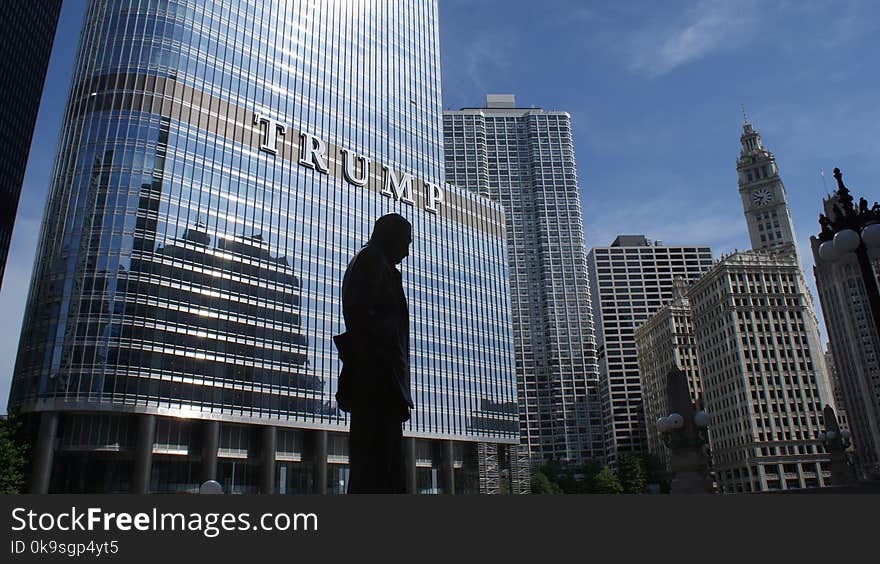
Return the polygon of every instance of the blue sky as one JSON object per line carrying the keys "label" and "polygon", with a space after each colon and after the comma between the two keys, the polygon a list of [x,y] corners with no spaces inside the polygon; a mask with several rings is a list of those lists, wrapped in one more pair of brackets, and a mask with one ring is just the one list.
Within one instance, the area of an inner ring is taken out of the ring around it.
{"label": "blue sky", "polygon": [[[642,233],[670,244],[710,244],[716,254],[749,247],[737,189],[735,167],[742,121],[741,104],[777,159],[789,198],[808,279],[812,282],[808,237],[814,231],[824,189],[819,169],[826,169],[829,189],[834,189],[830,171],[839,165],[850,189],[872,201],[880,197],[872,187],[880,179],[880,77],[875,60],[880,54],[880,5],[870,0],[689,0],[598,2],[582,0],[440,0],[444,108],[481,105],[485,93],[515,93],[520,106],[569,111],[572,117],[588,247],[609,244],[617,233]],[[80,0],[65,0],[31,151],[7,269],[0,295],[0,405],[5,406],[40,226],[84,8]]]}

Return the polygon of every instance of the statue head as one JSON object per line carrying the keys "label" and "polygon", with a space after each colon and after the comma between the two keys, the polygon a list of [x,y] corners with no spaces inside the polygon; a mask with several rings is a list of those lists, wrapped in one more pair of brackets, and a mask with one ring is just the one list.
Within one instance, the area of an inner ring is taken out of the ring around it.
{"label": "statue head", "polygon": [[399,264],[408,254],[409,246],[412,241],[412,227],[409,221],[399,214],[391,213],[382,216],[376,220],[370,240],[370,243],[380,248],[392,264]]}

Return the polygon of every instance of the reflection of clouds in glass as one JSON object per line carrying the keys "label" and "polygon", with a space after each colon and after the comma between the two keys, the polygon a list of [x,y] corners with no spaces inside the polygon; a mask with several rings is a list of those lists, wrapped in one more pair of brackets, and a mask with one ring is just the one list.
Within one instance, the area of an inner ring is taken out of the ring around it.
{"label": "reflection of clouds in glass", "polygon": [[[294,273],[287,256],[272,256],[269,243],[261,235],[217,237],[213,239],[203,224],[184,229],[182,234],[136,263],[138,273],[149,273],[170,284],[160,283],[161,288],[148,294],[168,298],[157,306],[166,310],[162,333],[155,336],[163,345],[161,354],[183,356],[192,367],[185,370],[204,377],[202,385],[221,386],[219,406],[242,410],[316,414],[328,411],[319,398],[324,384],[322,379],[309,373],[307,352],[309,341],[302,329],[300,296],[301,282]],[[180,360],[175,358],[168,361],[173,365]]]}
{"label": "reflection of clouds in glass", "polygon": [[469,419],[467,428],[468,432],[481,434],[486,433],[498,436],[519,436],[519,425],[518,408],[516,402],[496,402],[485,398],[480,400],[480,408],[472,413]]}

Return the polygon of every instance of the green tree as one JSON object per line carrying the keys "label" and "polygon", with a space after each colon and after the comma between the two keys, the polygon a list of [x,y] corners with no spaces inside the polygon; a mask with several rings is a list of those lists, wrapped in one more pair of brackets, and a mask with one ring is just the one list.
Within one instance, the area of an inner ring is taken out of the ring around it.
{"label": "green tree", "polygon": [[561,494],[562,490],[557,484],[553,483],[541,469],[538,469],[533,475],[531,479],[531,494]]}
{"label": "green tree", "polygon": [[606,466],[597,474],[594,480],[594,493],[603,494],[618,494],[623,493],[623,489],[615,474]]}
{"label": "green tree", "polygon": [[0,420],[0,494],[19,494],[24,487],[25,479],[24,469],[27,461],[27,446],[19,439],[20,425],[15,416],[11,413],[7,418]]}
{"label": "green tree", "polygon": [[559,479],[562,472],[562,467],[558,461],[547,461],[538,468],[539,472],[540,471],[546,476],[548,480],[552,482],[557,483]]}
{"label": "green tree", "polygon": [[666,470],[664,461],[655,455],[649,454],[645,454],[642,458],[642,466],[644,470],[646,482],[649,484],[658,484],[661,493],[668,493],[670,476]]}
{"label": "green tree", "polygon": [[645,473],[640,459],[630,454],[622,453],[618,456],[617,465],[617,477],[624,493],[631,494],[639,494],[644,493],[647,483]]}
{"label": "green tree", "polygon": [[583,477],[580,483],[579,493],[595,493],[595,482],[596,476],[602,471],[602,465],[599,461],[592,459],[587,459],[583,462],[581,470]]}
{"label": "green tree", "polygon": [[559,461],[547,461],[537,469],[547,478],[547,480],[551,483],[559,490],[553,493],[578,493],[579,484],[575,479],[573,475],[568,469],[564,468]]}
{"label": "green tree", "polygon": [[575,494],[579,492],[581,484],[571,472],[563,472],[557,476],[557,480],[555,482],[562,492],[566,494]]}

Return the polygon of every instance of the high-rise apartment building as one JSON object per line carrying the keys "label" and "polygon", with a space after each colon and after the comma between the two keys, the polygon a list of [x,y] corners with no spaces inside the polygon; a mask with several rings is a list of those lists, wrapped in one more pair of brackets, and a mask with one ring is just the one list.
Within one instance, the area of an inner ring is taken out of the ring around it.
{"label": "high-rise apartment building", "polygon": [[596,326],[603,411],[606,461],[613,466],[620,452],[640,453],[646,450],[645,416],[635,335],[636,330],[673,299],[676,278],[688,284],[699,278],[712,264],[711,248],[704,246],[667,246],[658,241],[650,241],[643,235],[620,235],[607,247],[593,247],[588,256],[591,290]]}
{"label": "high-rise apartment building", "polygon": [[0,115],[0,288],[2,283],[30,147],[61,6],[61,0],[43,0],[31,2],[4,2],[0,9],[0,96],[4,111]]}
{"label": "high-rise apartment building", "polygon": [[578,461],[602,456],[602,433],[594,334],[580,198],[569,113],[517,107],[513,95],[487,95],[485,107],[445,112],[446,181],[487,197],[503,206],[506,214],[512,317],[522,443],[533,463],[548,460]]}
{"label": "high-rise apartment building", "polygon": [[753,249],[724,256],[708,273],[690,287],[688,294],[699,359],[701,384],[706,408],[711,418],[710,441],[717,481],[723,492],[760,491],[824,486],[830,481],[829,459],[817,437],[824,428],[822,408],[833,403],[813,303],[798,260],[793,227],[785,193],[772,153],[764,148],[759,135],[747,120],[740,140],[742,148],[737,163],[739,187]]}
{"label": "high-rise apartment building", "polygon": [[799,263],[789,248],[745,251],[724,257],[704,276],[690,287],[688,295],[699,360],[701,382],[706,409],[710,416],[710,442],[717,483],[724,492],[739,492],[818,487],[828,484],[830,477],[829,459],[817,437],[823,429],[822,412],[825,405],[833,402],[828,383],[817,324]]}
{"label": "high-rise apartment building", "polygon": [[95,0],[87,8],[14,375],[11,404],[38,423],[33,491],[194,491],[203,480],[216,479],[230,492],[344,492],[347,479],[347,417],[334,402],[339,364],[331,336],[343,331],[339,288],[348,261],[367,240],[376,218],[393,210],[413,223],[413,245],[401,268],[410,310],[412,387],[416,407],[405,429],[409,492],[523,491],[516,392],[510,320],[505,221],[502,206],[470,191],[445,186],[436,0],[341,2]]}
{"label": "high-rise apartment building", "polygon": [[672,300],[636,330],[635,336],[645,421],[648,452],[666,465],[666,471],[670,470],[670,451],[663,442],[661,433],[657,426],[657,420],[671,413],[668,395],[668,381],[670,373],[680,372],[685,375],[692,402],[697,406],[702,400],[702,392],[699,374],[699,362],[691,319],[690,305],[686,294],[688,286],[682,277],[674,281]]}

